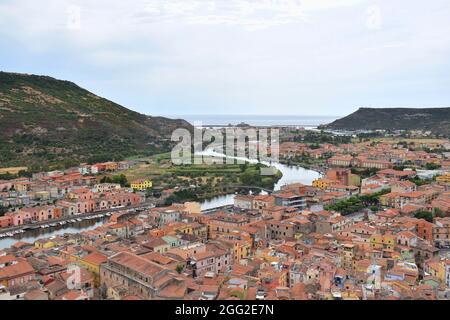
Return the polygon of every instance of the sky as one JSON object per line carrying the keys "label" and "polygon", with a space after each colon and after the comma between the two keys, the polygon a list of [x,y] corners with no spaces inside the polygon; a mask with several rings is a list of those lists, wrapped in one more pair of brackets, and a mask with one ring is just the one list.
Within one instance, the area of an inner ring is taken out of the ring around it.
{"label": "sky", "polygon": [[346,115],[361,107],[450,107],[450,0],[440,0],[232,0],[0,0],[0,71],[48,75],[59,79],[70,80],[95,93],[136,111],[150,115],[227,114],[302,115]]}

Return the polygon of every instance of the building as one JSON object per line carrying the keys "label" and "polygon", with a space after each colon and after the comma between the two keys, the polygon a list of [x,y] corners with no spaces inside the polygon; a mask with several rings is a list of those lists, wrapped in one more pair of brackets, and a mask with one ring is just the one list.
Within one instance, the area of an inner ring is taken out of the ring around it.
{"label": "building", "polygon": [[391,191],[397,193],[404,193],[413,192],[417,190],[417,188],[416,184],[410,181],[404,180],[406,181],[396,181],[391,184]]}
{"label": "building", "polygon": [[230,249],[223,245],[220,245],[216,243],[211,243],[206,245],[202,251],[198,251],[190,256],[187,263],[187,268],[192,271],[192,275],[194,278],[199,277],[203,277],[207,273],[212,273],[216,275],[219,273],[229,271],[233,263],[233,255]]}
{"label": "building", "polygon": [[401,193],[393,192],[380,196],[380,203],[384,206],[386,206],[400,209],[409,204],[426,204],[429,199],[429,195],[425,192],[419,191],[412,191],[414,192]]}
{"label": "building", "polygon": [[450,217],[445,217],[447,218],[436,218],[435,221],[435,225],[433,228],[433,244],[438,248],[450,248]]}
{"label": "building", "polygon": [[260,212],[264,209],[266,209],[270,207],[275,205],[275,199],[273,196],[267,195],[261,195],[254,197],[252,207],[254,210],[258,210]]}
{"label": "building", "polygon": [[293,192],[280,192],[278,193],[273,195],[275,199],[275,205],[277,206],[292,207],[301,210],[305,209],[307,207],[306,198],[304,195],[300,195]]}
{"label": "building", "polygon": [[444,173],[446,174],[436,177],[436,181],[440,183],[450,183],[450,173]]}
{"label": "building", "polygon": [[353,176],[350,169],[334,168],[336,169],[331,169],[327,171],[325,176],[326,178],[344,185],[359,185],[358,181]]}
{"label": "building", "polygon": [[314,227],[313,223],[309,220],[303,217],[294,217],[289,219],[278,221],[274,220],[270,220],[266,222],[266,238],[270,240],[282,240],[295,238],[304,234],[308,234],[314,231]]}
{"label": "building", "polygon": [[135,190],[140,191],[144,191],[148,189],[152,188],[152,181],[151,181],[147,179],[140,179],[134,181],[130,184],[132,189]]}
{"label": "building", "polygon": [[3,286],[7,288],[11,288],[25,285],[25,284],[34,279],[35,275],[35,270],[27,260],[23,258],[17,258],[11,255],[6,255],[4,256],[0,256],[0,286]]}
{"label": "building", "polygon": [[2,216],[4,217],[0,217],[0,228],[5,228],[13,226],[13,218],[10,216]]}
{"label": "building", "polygon": [[234,198],[234,206],[237,208],[244,210],[250,210],[254,207],[252,207],[253,202],[253,198],[252,196],[242,195],[236,195]]}
{"label": "building", "polygon": [[356,167],[369,169],[371,168],[383,170],[384,169],[389,169],[393,167],[393,163],[390,162],[390,161],[374,159],[370,159],[363,157],[356,157],[352,162],[352,164]]}
{"label": "building", "polygon": [[327,163],[331,166],[346,167],[350,167],[352,163],[353,157],[350,155],[345,155],[341,156],[334,156],[327,160]]}
{"label": "building", "polygon": [[332,180],[324,178],[319,178],[321,179],[317,179],[312,182],[312,186],[319,189],[324,190],[328,189],[328,188],[336,182]]}
{"label": "building", "polygon": [[164,299],[179,300],[184,298],[187,290],[185,279],[172,270],[158,264],[144,257],[127,252],[121,252],[110,257],[107,263],[102,264],[100,268],[101,280],[101,284],[108,288],[123,286],[129,295],[136,295],[145,299]]}
{"label": "building", "polygon": [[154,216],[155,220],[155,223],[160,227],[170,223],[180,221],[181,216],[181,212],[179,210],[175,210],[169,207],[165,208],[155,208],[151,211]]}

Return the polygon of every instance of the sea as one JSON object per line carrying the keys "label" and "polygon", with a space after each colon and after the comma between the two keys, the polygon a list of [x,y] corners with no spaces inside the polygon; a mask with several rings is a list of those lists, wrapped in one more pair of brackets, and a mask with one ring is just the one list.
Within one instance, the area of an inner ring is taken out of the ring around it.
{"label": "sea", "polygon": [[[311,128],[317,127],[317,126],[330,123],[340,118],[342,116],[327,116],[283,115],[177,115],[176,118],[184,119],[192,124],[197,123],[201,123],[202,126],[211,126],[216,127],[232,125],[237,125],[241,123],[245,123],[254,126],[289,126]],[[169,117],[174,118],[174,115]]]}

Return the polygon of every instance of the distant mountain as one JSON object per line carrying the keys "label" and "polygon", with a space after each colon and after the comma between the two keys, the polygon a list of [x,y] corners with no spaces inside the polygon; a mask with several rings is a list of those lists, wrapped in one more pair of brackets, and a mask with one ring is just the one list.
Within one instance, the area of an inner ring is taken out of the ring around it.
{"label": "distant mountain", "polygon": [[65,167],[87,161],[121,160],[125,157],[137,155],[148,155],[169,150],[173,144],[170,140],[172,131],[177,128],[193,129],[189,123],[183,120],[175,120],[159,117],[151,117],[130,110],[115,103],[100,97],[70,82],[58,80],[51,77],[0,72],[0,167],[22,165],[45,169]]}
{"label": "distant mountain", "polygon": [[337,120],[330,124],[320,127],[322,128],[338,130],[375,130],[379,129],[388,130],[422,130],[431,131],[435,134],[449,136],[450,134],[450,108],[364,108],[360,108],[359,110],[343,118]]}

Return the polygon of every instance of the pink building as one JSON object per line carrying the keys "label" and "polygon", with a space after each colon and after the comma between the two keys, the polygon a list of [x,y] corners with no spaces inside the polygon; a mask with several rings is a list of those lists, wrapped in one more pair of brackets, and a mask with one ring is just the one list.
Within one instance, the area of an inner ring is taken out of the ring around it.
{"label": "pink building", "polygon": [[37,207],[22,208],[16,212],[12,212],[5,214],[12,219],[12,223],[16,226],[30,223],[40,221],[38,222],[54,219],[61,217],[61,209],[53,206],[41,206]]}
{"label": "pink building", "polygon": [[76,214],[84,214],[94,212],[96,208],[95,201],[91,200],[80,200],[75,202],[76,208]]}
{"label": "pink building", "polygon": [[13,225],[13,221],[12,217],[8,216],[2,216],[4,217],[0,217],[0,228],[5,228],[9,227]]}

